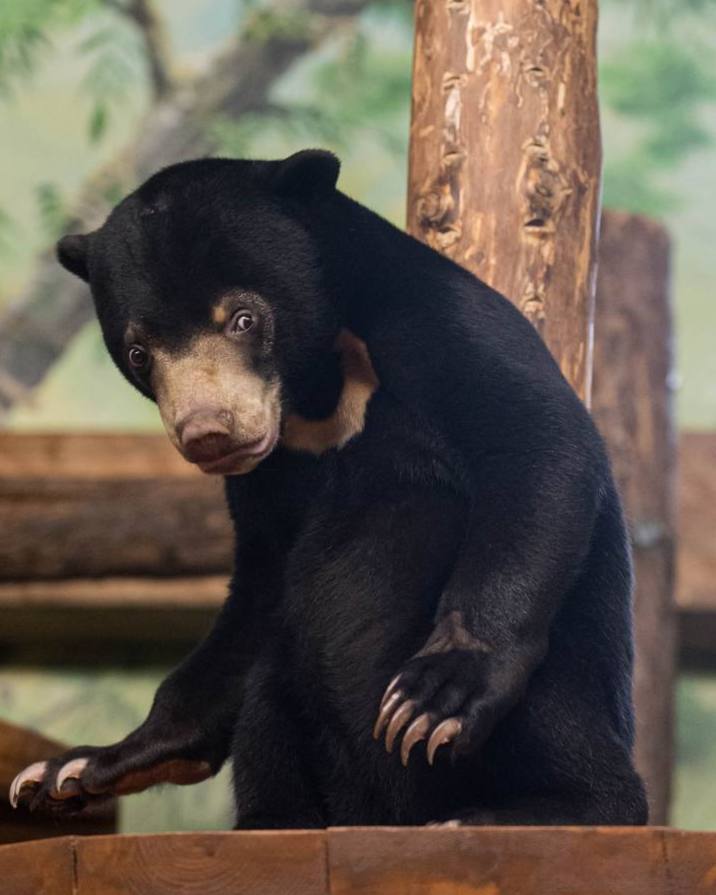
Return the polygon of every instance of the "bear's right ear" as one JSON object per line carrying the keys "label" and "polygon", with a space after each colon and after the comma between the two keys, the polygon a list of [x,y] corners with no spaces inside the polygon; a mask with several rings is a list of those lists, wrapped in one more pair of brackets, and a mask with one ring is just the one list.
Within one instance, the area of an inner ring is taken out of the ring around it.
{"label": "bear's right ear", "polygon": [[309,149],[297,152],[280,162],[273,179],[273,187],[281,194],[305,198],[327,196],[335,187],[340,168],[340,161],[334,154],[325,150]]}
{"label": "bear's right ear", "polygon": [[69,271],[87,282],[89,281],[89,274],[87,261],[88,247],[88,235],[74,234],[63,237],[57,244],[56,252],[59,262]]}

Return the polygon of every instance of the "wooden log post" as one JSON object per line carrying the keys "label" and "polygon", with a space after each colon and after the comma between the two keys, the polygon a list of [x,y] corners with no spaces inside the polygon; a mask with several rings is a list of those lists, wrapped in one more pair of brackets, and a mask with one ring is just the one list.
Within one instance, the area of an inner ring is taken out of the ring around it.
{"label": "wooden log post", "polygon": [[588,403],[590,394],[594,280],[600,186],[601,151],[596,79],[597,0],[575,3],[562,0],[455,0],[440,3],[418,0],[416,12],[408,207],[408,231],[461,264],[512,300],[538,328],[575,390]]}
{"label": "wooden log post", "polygon": [[[566,3],[561,0],[452,0],[442,3],[417,0],[407,220],[410,232],[457,261],[511,299],[537,327],[570,382],[586,403],[590,403],[601,154],[596,77],[597,2]],[[664,402],[669,351],[662,345],[665,307],[662,302],[656,320],[646,321],[652,310],[636,311],[634,301],[629,306],[656,340],[647,358],[646,343],[629,334],[629,348],[642,350],[632,364],[617,344],[600,352],[600,366],[610,368],[620,389],[599,395],[603,427],[613,448],[618,440],[624,459],[614,458],[632,518],[640,585],[637,597],[637,634],[639,657],[636,677],[639,735],[638,762],[650,785],[653,821],[664,820],[668,795],[673,647],[670,607],[673,520],[668,487],[671,468],[668,405],[651,406],[646,390],[656,383]],[[652,231],[635,235],[637,264],[650,264],[651,252],[663,254],[636,292],[651,308],[664,294],[665,238]],[[623,289],[616,298],[609,269],[612,258],[605,254],[601,295],[618,302],[627,299]],[[604,421],[605,404],[613,405],[609,414],[633,416]],[[622,276],[635,275],[621,266]]]}
{"label": "wooden log post", "polygon": [[651,823],[667,823],[671,776],[676,617],[674,603],[675,500],[674,481],[676,451],[672,406],[673,361],[669,271],[669,238],[663,227],[647,218],[610,211],[604,215],[600,242],[595,331],[594,417],[606,439],[628,519],[634,552],[636,580],[635,600],[637,745],[635,760],[648,785]]}

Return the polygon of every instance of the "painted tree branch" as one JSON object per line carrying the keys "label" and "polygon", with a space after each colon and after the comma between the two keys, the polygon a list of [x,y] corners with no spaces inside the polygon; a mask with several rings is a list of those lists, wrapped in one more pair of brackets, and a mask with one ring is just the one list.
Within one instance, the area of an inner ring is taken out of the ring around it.
{"label": "painted tree branch", "polygon": [[[138,128],[138,140],[88,180],[65,230],[90,230],[102,221],[112,204],[107,193],[127,190],[156,170],[177,161],[210,153],[215,148],[211,134],[211,121],[219,114],[235,118],[264,109],[272,86],[296,60],[319,45],[349,18],[367,6],[370,0],[302,0],[291,5],[292,24],[301,21],[301,27],[282,28],[280,20],[288,6],[277,1],[273,11],[261,10],[261,20],[250,19],[235,44],[217,57],[210,69],[190,82],[177,87],[151,107]],[[30,285],[0,318],[0,419],[41,381],[75,334],[91,319],[93,312],[86,286],[66,273],[57,263],[52,248],[40,255]]]}
{"label": "painted tree branch", "polygon": [[135,24],[139,29],[144,45],[154,100],[160,100],[169,94],[173,87],[172,67],[168,37],[164,25],[151,0],[133,0],[123,3],[118,0],[105,0],[106,5]]}

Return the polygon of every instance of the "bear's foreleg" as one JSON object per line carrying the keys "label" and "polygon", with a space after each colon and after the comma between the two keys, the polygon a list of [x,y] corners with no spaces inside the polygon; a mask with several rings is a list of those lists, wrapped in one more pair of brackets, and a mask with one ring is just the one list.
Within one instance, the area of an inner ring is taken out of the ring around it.
{"label": "bear's foreleg", "polygon": [[385,736],[389,751],[402,735],[401,754],[405,765],[416,742],[427,739],[427,757],[431,764],[440,746],[450,744],[454,756],[481,748],[499,722],[523,695],[532,674],[547,653],[550,625],[561,602],[574,583],[589,552],[600,496],[596,476],[571,463],[556,464],[554,458],[536,456],[537,451],[524,459],[507,454],[484,458],[481,468],[473,470],[470,520],[460,555],[444,589],[436,616],[435,628],[423,647],[408,661],[388,685],[380,706],[373,736]]}
{"label": "bear's foreleg", "polygon": [[240,678],[247,665],[247,658],[236,639],[241,627],[236,620],[237,608],[234,598],[230,596],[207,639],[160,685],[149,714],[143,724],[118,743],[105,747],[79,746],[53,759],[31,765],[18,774],[10,788],[10,801],[15,806],[22,804],[54,814],[74,814],[89,804],[111,796],[138,792],[160,783],[193,784],[215,774],[227,758],[241,691]]}

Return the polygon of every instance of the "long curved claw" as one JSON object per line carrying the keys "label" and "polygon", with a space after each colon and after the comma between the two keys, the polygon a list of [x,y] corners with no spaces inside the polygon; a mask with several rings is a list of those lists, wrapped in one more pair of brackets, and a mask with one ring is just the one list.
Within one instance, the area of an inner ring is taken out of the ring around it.
{"label": "long curved claw", "polygon": [[[76,796],[81,792],[80,779],[88,763],[88,758],[76,758],[66,763],[58,772],[51,796],[53,799],[62,800]],[[70,785],[65,786],[66,782]]]}
{"label": "long curved claw", "polygon": [[425,739],[434,721],[434,717],[428,713],[423,713],[414,720],[407,729],[404,735],[401,746],[401,761],[403,766],[407,767],[411,750],[419,742]]}
{"label": "long curved claw", "polygon": [[381,701],[379,709],[382,710],[383,708],[395,689],[401,676],[400,672],[391,680],[387,686]]}
{"label": "long curved claw", "polygon": [[435,753],[439,747],[452,741],[462,732],[463,726],[461,720],[457,718],[452,717],[445,720],[438,725],[432,733],[429,739],[427,747],[427,755],[428,763],[432,766],[434,761]]}
{"label": "long curved claw", "polygon": [[47,767],[47,762],[42,761],[33,763],[21,771],[13,780],[10,786],[9,793],[9,801],[13,808],[17,808],[21,792],[24,787],[31,785],[38,786],[42,783]]}
{"label": "long curved claw", "polygon": [[373,737],[377,740],[381,735],[384,729],[387,725],[397,704],[404,698],[400,691],[396,691],[390,697],[382,706],[375,724],[373,731]]}
{"label": "long curved claw", "polygon": [[416,706],[415,701],[408,699],[398,707],[389,724],[386,733],[386,751],[390,753],[393,749],[394,743],[397,736],[402,729],[410,720],[415,710]]}

